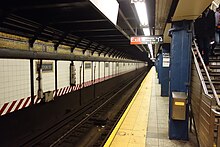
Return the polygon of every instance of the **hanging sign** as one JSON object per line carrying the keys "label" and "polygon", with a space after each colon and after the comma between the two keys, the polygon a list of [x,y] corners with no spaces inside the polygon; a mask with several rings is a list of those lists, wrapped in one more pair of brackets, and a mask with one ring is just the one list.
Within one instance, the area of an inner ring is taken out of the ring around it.
{"label": "hanging sign", "polygon": [[162,36],[135,36],[130,38],[130,43],[131,45],[144,44],[161,44],[163,43],[163,39]]}

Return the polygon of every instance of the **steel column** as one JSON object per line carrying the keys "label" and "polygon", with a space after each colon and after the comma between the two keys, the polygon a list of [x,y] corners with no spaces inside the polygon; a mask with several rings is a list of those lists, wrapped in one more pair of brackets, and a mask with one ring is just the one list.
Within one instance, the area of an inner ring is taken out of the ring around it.
{"label": "steel column", "polygon": [[33,64],[33,59],[30,59],[30,76],[31,90],[31,105],[35,104],[34,103],[34,64],[33,66],[34,62]]}
{"label": "steel column", "polygon": [[104,81],[105,79],[105,61],[104,63]]}
{"label": "steel column", "polygon": [[98,75],[99,77],[98,77],[100,81],[100,61],[99,62],[99,74]]}
{"label": "steel column", "polygon": [[85,68],[84,61],[82,61],[83,65],[83,89],[84,87],[84,83],[85,85],[84,80]]}
{"label": "steel column", "polygon": [[57,67],[57,60],[55,60],[55,97],[57,97],[58,84],[58,80]]}
{"label": "steel column", "polygon": [[189,90],[190,77],[191,71],[191,56],[192,36],[192,32],[193,31],[189,30],[192,22],[190,21],[178,21],[180,22],[175,22],[173,23],[173,27],[171,31],[172,39],[171,43],[170,72],[169,104],[169,138],[171,139],[184,140],[188,140],[188,126],[189,108],[188,104],[184,105],[186,106],[186,114],[185,120],[176,120],[172,118],[173,107],[172,104],[173,103],[172,92],[183,92],[187,94]]}

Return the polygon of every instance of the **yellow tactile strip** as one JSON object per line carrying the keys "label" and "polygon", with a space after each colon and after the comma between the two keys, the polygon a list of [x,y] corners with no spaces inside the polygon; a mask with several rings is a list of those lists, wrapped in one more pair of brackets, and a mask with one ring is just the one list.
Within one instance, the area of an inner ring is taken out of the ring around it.
{"label": "yellow tactile strip", "polygon": [[150,71],[145,78],[142,83],[141,86],[135,96],[117,125],[110,136],[105,145],[105,147],[109,146],[113,147],[117,147],[132,146],[139,147],[137,146],[143,147],[145,146],[146,138],[146,131],[148,123],[149,109],[150,99],[151,95],[152,81],[153,74],[155,74],[155,69],[153,66]]}

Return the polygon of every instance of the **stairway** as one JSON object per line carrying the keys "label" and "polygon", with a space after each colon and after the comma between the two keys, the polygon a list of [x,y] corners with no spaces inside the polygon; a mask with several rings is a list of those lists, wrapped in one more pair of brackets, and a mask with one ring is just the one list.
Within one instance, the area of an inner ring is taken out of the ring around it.
{"label": "stairway", "polygon": [[[210,77],[215,88],[217,93],[219,96],[220,98],[220,45],[219,45],[215,47],[214,51],[214,55],[210,55],[209,59],[209,63],[210,67],[212,70],[213,71],[209,72]],[[213,94],[211,88],[211,86],[209,84],[208,79],[204,71],[205,70],[201,70],[206,84],[207,86],[208,93],[212,95]]]}
{"label": "stairway", "polygon": [[[209,63],[210,67],[212,70],[213,71],[209,72],[210,77],[213,84],[215,88],[217,94],[220,99],[220,45],[217,45],[214,50],[214,54],[212,55],[210,55],[209,59]],[[217,127],[219,123],[219,116],[216,116],[215,119],[214,134],[215,144],[219,144],[218,141],[218,129]],[[211,89],[211,87],[208,81],[208,79],[203,69],[201,69],[203,77],[204,77],[205,82],[207,86],[208,93],[211,95],[213,95],[213,93]]]}

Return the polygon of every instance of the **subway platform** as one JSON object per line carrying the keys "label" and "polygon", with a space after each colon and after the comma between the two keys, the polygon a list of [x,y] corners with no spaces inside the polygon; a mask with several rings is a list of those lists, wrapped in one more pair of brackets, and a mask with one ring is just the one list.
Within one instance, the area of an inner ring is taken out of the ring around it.
{"label": "subway platform", "polygon": [[158,84],[157,74],[155,68],[156,67],[152,67],[150,71],[145,78],[135,96],[113,131],[105,144],[105,147],[111,146],[112,147],[198,147],[196,140],[195,135],[191,133],[189,135],[189,141],[169,140],[168,135],[168,127],[169,101],[168,97],[161,97],[160,94],[161,90],[160,84]]}

